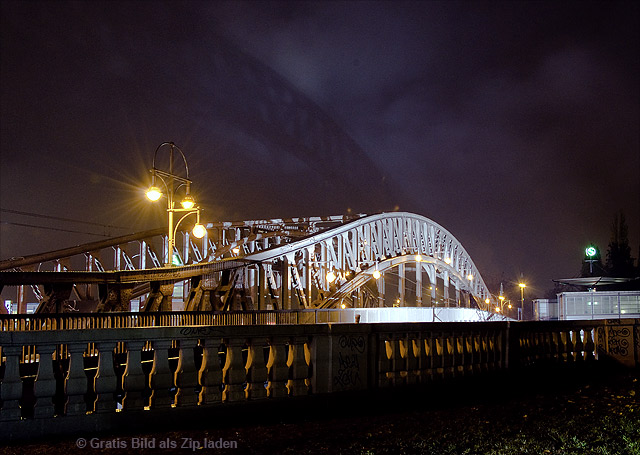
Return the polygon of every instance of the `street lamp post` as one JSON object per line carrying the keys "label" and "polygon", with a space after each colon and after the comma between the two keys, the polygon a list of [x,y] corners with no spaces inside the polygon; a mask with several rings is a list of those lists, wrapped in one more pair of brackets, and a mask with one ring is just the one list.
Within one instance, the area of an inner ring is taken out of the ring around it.
{"label": "street lamp post", "polygon": [[[173,254],[175,247],[175,237],[179,224],[189,215],[196,214],[197,218],[192,233],[197,238],[203,238],[207,230],[200,222],[200,210],[191,194],[191,182],[186,158],[182,150],[172,142],[164,142],[159,145],[154,154],[152,169],[150,171],[152,175],[152,183],[146,193],[147,198],[154,202],[159,200],[163,195],[163,191],[157,184],[158,179],[161,181],[166,191],[168,220],[168,251],[165,265],[169,266],[172,265]],[[167,172],[156,168],[156,161],[157,155],[160,149],[167,146],[169,147],[169,171]],[[178,152],[182,158],[185,170],[185,176],[175,175],[173,165],[174,157],[174,151]],[[175,206],[176,191],[183,186],[185,187],[185,194],[180,203],[180,207]],[[174,213],[184,214],[174,226]]]}
{"label": "street lamp post", "polygon": [[520,319],[523,320],[524,320],[524,290],[526,286],[527,285],[523,282],[520,282],[519,285],[521,293],[521,315]]}

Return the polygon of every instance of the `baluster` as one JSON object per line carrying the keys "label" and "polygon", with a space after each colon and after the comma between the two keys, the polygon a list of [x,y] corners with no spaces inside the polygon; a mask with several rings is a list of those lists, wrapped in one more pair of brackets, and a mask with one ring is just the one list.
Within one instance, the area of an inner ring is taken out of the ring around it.
{"label": "baluster", "polygon": [[568,342],[567,333],[564,331],[560,331],[558,334],[558,359],[560,363],[568,362],[568,358],[570,355],[568,348]]}
{"label": "baluster", "polygon": [[433,358],[434,360],[434,378],[438,380],[444,379],[445,375],[445,367],[446,363],[445,360],[446,355],[445,353],[446,345],[447,341],[442,332],[439,332],[434,340],[435,344],[435,349]]}
{"label": "baluster", "polygon": [[455,348],[454,344],[455,340],[453,336],[446,336],[443,340],[443,373],[445,378],[453,378],[455,369],[454,356]]}
{"label": "baluster", "polygon": [[202,388],[199,397],[199,405],[207,405],[221,403],[222,397],[220,388],[222,383],[222,371],[218,354],[220,339],[209,339],[202,340],[203,348],[203,355],[201,367],[199,373],[199,381]]}
{"label": "baluster", "polygon": [[301,337],[291,337],[290,344],[289,357],[287,361],[287,364],[290,370],[290,378],[287,384],[289,394],[293,396],[306,395],[310,392],[307,384],[307,380],[309,375],[309,366],[308,366],[305,354],[305,344],[309,341],[307,337],[299,336]]}
{"label": "baluster", "polygon": [[484,371],[484,366],[482,353],[481,348],[481,334],[475,333],[470,340],[472,345],[472,349],[473,369],[474,374],[481,373]]}
{"label": "baluster", "polygon": [[269,360],[267,365],[269,377],[269,381],[267,386],[268,396],[272,398],[287,396],[287,390],[286,383],[289,378],[289,369],[287,365],[286,344],[288,338],[282,337],[272,337],[270,340],[270,353]]}
{"label": "baluster", "polygon": [[594,330],[590,328],[586,328],[588,329],[584,329],[584,359],[587,361],[591,361],[595,360],[594,352],[595,348],[595,344],[592,335],[592,330]]}
{"label": "baluster", "polygon": [[87,348],[87,343],[74,343],[67,345],[69,360],[69,366],[67,375],[65,379],[65,392],[67,399],[65,406],[65,414],[68,416],[85,415],[87,411],[87,404],[85,400],[85,395],[88,390],[88,379],[84,369],[84,353]]}
{"label": "baluster", "polygon": [[[495,344],[494,332],[492,331],[487,333],[486,339],[487,357],[487,366],[489,371],[492,371],[496,369],[496,364],[498,359],[498,355]],[[520,340],[521,346],[525,346],[526,346],[526,340],[523,336]],[[526,347],[525,347],[524,351],[526,354]]]}
{"label": "baluster", "polygon": [[392,370],[391,377],[393,386],[400,386],[406,384],[407,366],[407,343],[406,339],[401,337],[400,335],[394,334],[390,340],[391,354]]}
{"label": "baluster", "polygon": [[390,335],[385,334],[381,334],[379,340],[378,376],[379,386],[383,388],[392,386],[391,376],[393,369],[393,354],[392,341]]}
{"label": "baluster", "polygon": [[54,416],[54,407],[53,400],[56,390],[56,380],[54,376],[52,355],[56,349],[56,345],[36,345],[36,351],[40,358],[39,362],[37,375],[35,379],[34,388],[34,395],[36,399],[34,410],[34,418],[49,418]]}
{"label": "baluster", "polygon": [[465,370],[465,374],[474,374],[474,361],[475,359],[473,353],[473,334],[469,333],[464,336],[463,345],[464,350],[463,355],[464,366]]}
{"label": "baluster", "polygon": [[482,373],[489,371],[489,362],[488,343],[487,334],[486,332],[478,336],[478,345],[479,355],[480,369]]}
{"label": "baluster", "polygon": [[123,380],[123,389],[125,393],[122,403],[122,410],[142,410],[147,404],[143,396],[146,383],[146,379],[141,362],[141,351],[145,344],[145,341],[126,341],[127,350],[126,365]]}
{"label": "baluster", "polygon": [[542,332],[538,332],[535,334],[536,350],[536,360],[539,361],[545,359],[546,355],[545,334]]}
{"label": "baluster", "polygon": [[96,394],[96,399],[94,403],[94,410],[96,413],[115,412],[116,407],[115,400],[115,395],[117,388],[117,380],[114,369],[114,363],[113,354],[116,344],[115,342],[98,342],[95,346],[99,353],[97,374],[94,380],[94,390]]}
{"label": "baluster", "polygon": [[408,334],[407,343],[407,384],[417,384],[420,380],[420,367],[421,345],[419,337],[419,334],[414,333]]}
{"label": "baluster", "polygon": [[454,358],[454,376],[460,376],[464,375],[466,365],[464,361],[464,334],[459,334],[453,338]]}
{"label": "baluster", "polygon": [[198,396],[196,392],[198,385],[198,371],[196,370],[195,361],[194,350],[197,344],[197,339],[181,339],[179,342],[179,359],[175,374],[175,384],[178,389],[175,398],[175,403],[177,407],[186,406],[196,406],[198,402]]}
{"label": "baluster", "polygon": [[552,361],[556,363],[561,359],[561,355],[559,338],[559,334],[556,332],[550,332],[550,349]]}
{"label": "baluster", "polygon": [[0,386],[0,397],[3,401],[3,405],[0,414],[0,421],[20,420],[21,416],[21,409],[19,401],[22,397],[23,387],[19,369],[20,363],[20,358],[22,355],[22,346],[3,346],[3,353],[6,357],[4,377]]}
{"label": "baluster", "polygon": [[149,381],[152,392],[150,400],[150,406],[152,409],[159,408],[166,408],[171,407],[173,400],[170,389],[174,386],[173,381],[173,375],[170,369],[168,358],[168,351],[171,346],[171,340],[152,340],[154,353],[153,360],[153,366],[150,375]]}
{"label": "baluster", "polygon": [[421,381],[423,383],[431,382],[434,378],[434,357],[435,341],[431,333],[426,333],[421,341],[423,347],[420,359]]}
{"label": "baluster", "polygon": [[504,344],[503,331],[496,331],[493,332],[495,352],[496,352],[495,364],[495,368],[500,369],[504,368],[506,361],[506,350]]}
{"label": "baluster", "polygon": [[223,401],[239,401],[246,398],[245,392],[246,374],[245,362],[243,361],[242,351],[246,344],[245,340],[241,338],[230,338],[224,340],[227,348],[226,355],[226,361],[223,370],[223,380],[225,385],[222,397]]}
{"label": "baluster", "polygon": [[247,399],[261,399],[267,397],[267,391],[265,387],[265,383],[268,379],[268,375],[267,368],[264,357],[264,345],[254,339],[249,341],[247,364],[247,379],[248,383],[247,388]]}
{"label": "baluster", "polygon": [[574,348],[574,352],[573,356],[575,361],[580,362],[584,360],[584,345],[580,333],[580,329],[572,330],[573,335],[572,338]]}

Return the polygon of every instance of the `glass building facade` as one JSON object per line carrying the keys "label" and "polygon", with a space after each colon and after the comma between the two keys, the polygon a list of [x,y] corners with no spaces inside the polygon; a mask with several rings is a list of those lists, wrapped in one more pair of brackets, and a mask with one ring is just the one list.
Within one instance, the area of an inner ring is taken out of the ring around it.
{"label": "glass building facade", "polygon": [[601,291],[591,292],[567,292],[558,294],[558,300],[538,299],[534,301],[537,315],[539,320],[557,320],[611,319],[640,318],[640,291]]}

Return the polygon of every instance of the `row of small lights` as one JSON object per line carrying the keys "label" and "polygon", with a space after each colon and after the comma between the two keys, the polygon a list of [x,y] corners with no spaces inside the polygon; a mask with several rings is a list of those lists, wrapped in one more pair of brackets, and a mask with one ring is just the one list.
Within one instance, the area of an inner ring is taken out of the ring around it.
{"label": "row of small lights", "polygon": [[[326,276],[328,282],[333,283],[337,278],[337,276],[333,270],[330,270]],[[376,268],[372,275],[374,279],[378,280],[381,276],[380,272],[377,268],[377,261],[376,264]],[[422,262],[422,256],[418,253],[415,257],[415,262]],[[447,257],[443,260],[447,265],[451,265],[451,258]],[[468,274],[467,277],[468,280],[471,281],[475,278],[472,274]]]}

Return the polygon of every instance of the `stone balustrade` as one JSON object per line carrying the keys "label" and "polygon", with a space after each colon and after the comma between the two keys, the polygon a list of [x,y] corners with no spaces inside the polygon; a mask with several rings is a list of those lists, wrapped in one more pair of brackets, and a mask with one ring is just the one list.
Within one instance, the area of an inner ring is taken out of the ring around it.
{"label": "stone balustrade", "polygon": [[[330,324],[160,327],[0,332],[0,421],[3,427],[2,439],[94,429],[115,429],[134,419],[164,416],[181,410],[213,408],[231,403],[294,399],[299,396],[381,388],[425,385],[431,382],[546,362],[592,362],[607,354],[629,365],[640,365],[639,331],[640,320],[605,321],[433,323]],[[25,361],[23,355],[26,346],[36,352],[33,361]]]}

